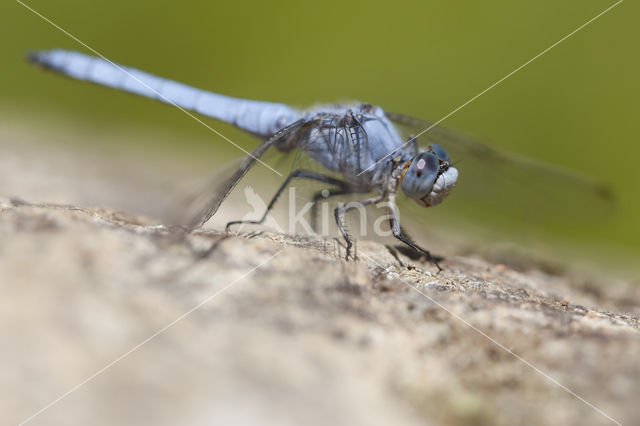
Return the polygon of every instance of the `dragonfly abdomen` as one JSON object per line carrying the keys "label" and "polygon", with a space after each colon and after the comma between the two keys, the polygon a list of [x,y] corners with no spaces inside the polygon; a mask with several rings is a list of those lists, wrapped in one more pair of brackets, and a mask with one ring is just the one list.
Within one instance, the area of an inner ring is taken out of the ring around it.
{"label": "dragonfly abdomen", "polygon": [[30,61],[75,79],[90,82],[156,100],[234,125],[243,130],[266,138],[280,128],[300,118],[301,114],[293,109],[283,104],[240,99],[217,94],[199,89],[135,69],[119,65],[104,59],[74,52],[55,49],[55,50],[35,52],[29,55]]}

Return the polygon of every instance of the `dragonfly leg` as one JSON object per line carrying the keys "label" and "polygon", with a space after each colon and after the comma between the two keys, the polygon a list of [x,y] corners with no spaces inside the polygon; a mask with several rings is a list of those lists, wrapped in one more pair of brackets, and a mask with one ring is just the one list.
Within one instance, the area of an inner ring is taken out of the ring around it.
{"label": "dragonfly leg", "polygon": [[438,271],[443,271],[439,263],[441,261],[445,259],[443,257],[437,256],[432,255],[429,251],[420,247],[404,235],[401,230],[398,232],[393,232],[394,237],[395,237],[399,240],[413,249],[419,253],[425,255],[426,259],[435,265],[438,269]]}
{"label": "dragonfly leg", "polygon": [[342,215],[353,209],[367,206],[381,201],[384,198],[381,196],[376,197],[357,202],[351,202],[345,205],[338,206],[334,211],[335,218],[338,228],[344,239],[346,244],[346,253],[345,260],[349,260],[350,254],[354,261],[356,260],[355,256],[351,255],[351,249],[353,246],[353,242],[342,220]]}
{"label": "dragonfly leg", "polygon": [[229,232],[231,226],[239,224],[263,224],[269,213],[273,208],[278,199],[282,193],[291,182],[295,178],[313,180],[329,184],[334,186],[341,187],[345,186],[346,183],[337,179],[317,173],[305,170],[296,170],[290,174],[279,188],[269,203],[265,212],[259,220],[241,220],[228,222],[226,225],[226,232]]}
{"label": "dragonfly leg", "polygon": [[412,241],[405,233],[400,225],[397,209],[394,199],[390,199],[389,201],[390,223],[393,236],[403,243],[410,247],[417,252],[425,256],[427,260],[434,264],[438,269],[439,273],[442,269],[439,264],[440,261],[445,260],[441,257],[432,255],[428,250],[422,248]]}
{"label": "dragonfly leg", "polygon": [[332,197],[343,195],[346,195],[354,193],[354,191],[347,189],[346,190],[347,186],[345,182],[345,186],[339,189],[329,190],[327,195],[326,189],[315,193],[312,199],[312,204],[310,213],[311,219],[311,227],[313,231],[317,233],[318,202],[323,199],[326,200]]}

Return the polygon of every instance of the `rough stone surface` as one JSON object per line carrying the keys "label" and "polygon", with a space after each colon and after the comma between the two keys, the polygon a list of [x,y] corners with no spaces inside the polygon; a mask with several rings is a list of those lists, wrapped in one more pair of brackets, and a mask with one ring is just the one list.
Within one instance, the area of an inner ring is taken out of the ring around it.
{"label": "rough stone surface", "polygon": [[344,262],[344,250],[335,243],[268,233],[229,235],[207,230],[180,237],[146,218],[100,208],[84,208],[61,204],[96,205],[102,195],[105,206],[136,207],[144,179],[120,192],[97,173],[86,173],[91,163],[74,161],[57,151],[12,145],[0,159],[0,265],[0,423],[7,424],[59,425],[166,424],[380,425],[455,424],[469,425],[564,424],[635,424],[640,416],[640,361],[640,288],[620,282],[554,275],[535,267],[519,271],[472,256],[450,257],[439,275],[431,264],[412,259],[378,243],[359,241],[357,262]]}
{"label": "rough stone surface", "polygon": [[431,266],[391,252],[380,244],[361,242],[358,262],[343,262],[335,244],[271,234],[232,236],[203,231],[182,239],[151,222],[109,210],[33,204],[3,198],[0,202],[0,332],[2,336],[2,423],[18,423],[94,374],[101,373],[32,420],[32,424],[280,424],[606,424],[612,422],[566,390],[570,390],[616,420],[631,424],[638,418],[640,331],[636,308],[640,299],[636,288],[604,288],[594,291],[575,285],[568,279],[537,272],[522,273],[473,258],[450,258],[441,274]]}

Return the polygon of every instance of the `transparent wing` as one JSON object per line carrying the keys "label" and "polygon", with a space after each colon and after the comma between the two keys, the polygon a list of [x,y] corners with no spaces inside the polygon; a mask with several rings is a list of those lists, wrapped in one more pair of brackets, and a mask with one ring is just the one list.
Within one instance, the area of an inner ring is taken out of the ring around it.
{"label": "transparent wing", "polygon": [[417,119],[399,114],[386,112],[387,116],[408,140],[415,135],[419,145],[424,146],[435,143],[446,149],[459,171],[459,182],[446,204],[457,204],[473,214],[501,220],[506,217],[513,219],[560,224],[588,219],[601,218],[612,211],[614,196],[610,187],[605,183],[554,165],[492,148],[460,133]]}
{"label": "transparent wing", "polygon": [[277,132],[258,147],[238,165],[237,169],[226,180],[222,180],[213,190],[207,190],[208,196],[205,193],[195,194],[189,197],[185,202],[185,206],[186,213],[183,220],[179,220],[178,224],[184,226],[189,229],[196,229],[204,225],[218,210],[223,202],[238,183],[264,154],[277,142],[285,138],[292,137],[296,137],[295,133],[299,131],[305,124],[305,119],[300,119]]}

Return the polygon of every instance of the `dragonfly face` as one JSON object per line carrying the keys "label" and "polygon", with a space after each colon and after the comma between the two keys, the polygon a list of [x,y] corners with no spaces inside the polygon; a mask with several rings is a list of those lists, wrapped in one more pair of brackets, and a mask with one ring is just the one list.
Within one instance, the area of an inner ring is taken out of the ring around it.
{"label": "dragonfly face", "polygon": [[427,151],[420,153],[405,165],[405,170],[402,177],[401,187],[404,194],[420,205],[427,207],[435,206],[441,203],[451,191],[457,182],[458,172],[456,168],[452,167],[450,158],[445,150],[441,147],[435,144],[429,146]]}

